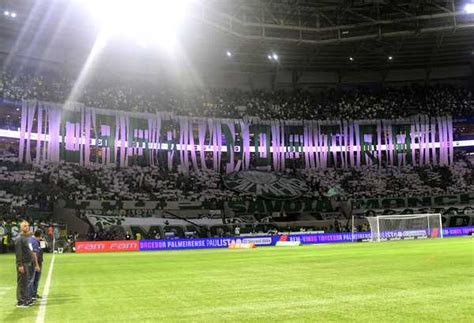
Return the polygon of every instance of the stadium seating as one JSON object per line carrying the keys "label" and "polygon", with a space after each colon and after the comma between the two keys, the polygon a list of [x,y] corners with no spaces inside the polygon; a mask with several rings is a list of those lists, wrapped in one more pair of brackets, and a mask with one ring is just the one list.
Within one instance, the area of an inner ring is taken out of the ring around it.
{"label": "stadium seating", "polygon": [[[460,116],[472,114],[474,110],[471,91],[448,85],[439,85],[424,87],[416,84],[399,88],[388,88],[381,90],[360,89],[347,91],[333,89],[319,93],[312,93],[301,90],[292,92],[278,91],[272,92],[256,91],[246,92],[230,89],[216,89],[204,90],[190,89],[180,90],[161,86],[148,82],[121,83],[116,80],[94,78],[79,94],[77,100],[91,107],[146,112],[165,111],[174,112],[178,115],[197,116],[229,117],[254,116],[264,119],[317,119],[321,120],[338,118],[351,119],[393,118],[404,117],[421,112],[431,115],[447,115]],[[40,75],[25,73],[12,73],[4,72],[0,77],[0,98],[11,100],[32,99],[62,103],[69,97],[75,81],[62,75]],[[10,116],[10,120],[2,119],[0,123],[13,123],[15,118]]]}
{"label": "stadium seating", "polygon": [[[430,115],[468,115],[474,112],[472,94],[467,90],[447,85],[440,85],[424,87],[416,85],[374,91],[367,89],[346,91],[332,89],[318,94],[300,90],[289,93],[283,91],[267,92],[259,91],[245,92],[233,89],[185,90],[170,89],[152,83],[138,82],[134,84],[95,78],[78,94],[78,100],[89,106],[100,108],[145,112],[168,111],[188,116],[231,117],[255,116],[264,119],[363,119],[407,117],[420,111]],[[13,219],[40,212],[49,214],[56,200],[85,201],[89,200],[108,201],[127,201],[198,202],[210,205],[212,209],[222,209],[225,201],[254,201],[257,197],[251,193],[240,193],[227,189],[223,183],[222,174],[209,170],[195,171],[191,169],[187,175],[161,167],[136,166],[125,168],[105,167],[101,165],[82,167],[70,163],[25,165],[17,162],[17,148],[13,146],[2,150],[0,161],[0,202],[5,220]],[[424,196],[465,193],[474,191],[474,172],[471,161],[463,153],[458,153],[457,160],[453,167],[430,166],[379,167],[373,166],[354,169],[287,169],[286,174],[304,179],[309,189],[301,198],[324,199],[335,192],[339,199]],[[0,97],[8,110],[22,99],[36,99],[55,102],[65,102],[75,81],[62,75],[44,75],[4,72],[0,77]],[[0,126],[4,129],[18,129],[19,109],[0,115]],[[227,219],[229,226],[211,228],[210,234],[216,236],[232,233],[234,222],[244,221]],[[160,228],[165,233],[185,236],[189,231],[184,225],[173,228]],[[114,239],[119,238],[115,233],[102,231],[91,234],[90,239]],[[247,215],[250,221],[260,225],[269,222],[270,217]],[[332,225],[322,229],[342,231],[348,228],[344,225]],[[314,215],[326,220],[329,215]],[[256,227],[241,228],[250,232]]]}
{"label": "stadium seating", "polygon": [[[77,201],[97,200],[102,201],[145,201],[188,202],[197,201],[221,210],[225,201],[251,201],[257,197],[253,193],[243,194],[227,189],[222,183],[221,175],[210,170],[197,172],[192,171],[186,176],[180,173],[168,171],[164,168],[150,167],[139,167],[119,168],[98,166],[82,167],[72,163],[28,165],[20,164],[11,157],[5,157],[0,160],[0,203],[3,207],[5,219],[24,216],[26,206],[42,211],[51,210],[55,201],[59,199]],[[423,196],[446,194],[454,194],[474,191],[474,170],[468,159],[460,153],[454,167],[391,167],[379,168],[375,166],[357,169],[344,170],[338,169],[289,171],[290,174],[304,178],[310,189],[302,198],[326,198],[329,191],[334,187],[338,187],[338,196],[342,199]],[[88,237],[92,239],[105,238],[112,239],[116,237],[114,233],[100,232]],[[214,228],[211,234],[217,236],[231,233],[233,228],[224,226],[222,232]],[[346,230],[345,224],[331,229],[341,231]],[[187,229],[182,227],[177,235],[182,237]],[[256,218],[256,223],[269,220]]]}

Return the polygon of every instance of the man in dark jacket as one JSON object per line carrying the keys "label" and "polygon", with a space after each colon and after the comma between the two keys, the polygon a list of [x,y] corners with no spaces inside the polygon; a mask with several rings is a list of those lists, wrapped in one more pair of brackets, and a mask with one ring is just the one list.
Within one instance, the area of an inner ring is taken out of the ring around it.
{"label": "man in dark jacket", "polygon": [[[29,228],[29,222],[23,221],[20,225],[21,234],[17,238],[15,242],[16,263],[17,277],[17,307],[27,307],[33,304],[28,292],[28,285],[29,279],[33,274],[34,268],[40,270],[36,261],[36,257],[33,251],[32,245],[28,242]],[[31,265],[35,263],[35,267]]]}

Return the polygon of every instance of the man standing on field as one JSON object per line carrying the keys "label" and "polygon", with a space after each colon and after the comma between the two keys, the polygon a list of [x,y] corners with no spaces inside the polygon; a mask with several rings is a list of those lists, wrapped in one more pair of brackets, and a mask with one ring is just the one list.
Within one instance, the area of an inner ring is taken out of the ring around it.
{"label": "man standing on field", "polygon": [[[41,247],[40,241],[42,240],[42,231],[39,229],[35,231],[34,236],[29,238],[29,242],[32,246],[34,254],[35,252],[37,264],[39,268],[39,272],[36,267],[32,271],[33,275],[29,279],[28,289],[29,291],[29,295],[34,302],[36,299],[41,298],[38,294],[38,288],[39,282],[41,275],[43,259],[43,251]],[[35,266],[33,263],[33,268]]]}
{"label": "man standing on field", "polygon": [[[32,301],[28,292],[28,283],[33,274],[33,270],[40,271],[36,260],[36,256],[33,251],[32,245],[28,242],[29,230],[29,222],[23,221],[20,225],[21,234],[17,238],[15,242],[16,263],[17,279],[17,303],[16,307],[27,307],[32,305]],[[35,263],[35,267],[31,266]]]}

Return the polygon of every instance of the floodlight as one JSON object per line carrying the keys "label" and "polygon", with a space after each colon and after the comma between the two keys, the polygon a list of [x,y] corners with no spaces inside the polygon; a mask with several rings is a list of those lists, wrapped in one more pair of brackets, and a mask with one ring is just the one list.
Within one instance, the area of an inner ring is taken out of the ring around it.
{"label": "floodlight", "polygon": [[388,56],[388,60],[393,60],[393,56]]}
{"label": "floodlight", "polygon": [[354,58],[353,57],[349,57],[350,62],[351,61],[354,61]]}
{"label": "floodlight", "polygon": [[269,55],[267,56],[269,60],[273,60],[273,59],[272,55]]}
{"label": "floodlight", "polygon": [[233,54],[229,51],[226,52],[227,57],[231,57],[232,55]]}
{"label": "floodlight", "polygon": [[13,18],[16,18],[17,14],[15,12],[11,12],[10,16]]}
{"label": "floodlight", "polygon": [[278,60],[278,55],[275,53],[274,52],[272,56],[274,60]]}
{"label": "floodlight", "polygon": [[465,12],[469,14],[473,14],[474,12],[474,3],[469,3],[465,5],[464,10]]}
{"label": "floodlight", "polygon": [[103,32],[110,37],[123,37],[133,39],[139,39],[148,43],[158,43],[168,47],[174,44],[177,32],[186,15],[187,10],[191,0],[175,0],[171,1],[157,0],[82,0],[89,9],[100,25]]}
{"label": "floodlight", "polygon": [[10,14],[10,12],[8,11],[4,11],[4,15],[7,16],[11,15]]}

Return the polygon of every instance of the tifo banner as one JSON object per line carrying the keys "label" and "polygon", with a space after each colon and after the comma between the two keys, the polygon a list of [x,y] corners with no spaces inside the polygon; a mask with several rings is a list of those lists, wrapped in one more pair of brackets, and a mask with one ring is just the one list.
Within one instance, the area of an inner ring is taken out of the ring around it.
{"label": "tifo banner", "polygon": [[474,193],[465,193],[463,194],[459,194],[443,195],[419,197],[415,196],[407,197],[395,197],[379,198],[357,199],[354,202],[354,209],[372,209],[395,208],[404,208],[427,207],[438,207],[460,205],[474,205]]}
{"label": "tifo banner", "polygon": [[139,164],[172,168],[177,164],[181,172],[188,172],[191,167],[195,170],[209,167],[217,171],[224,170],[228,173],[248,169],[252,166],[263,167],[277,171],[285,170],[290,162],[298,160],[305,169],[336,167],[344,168],[355,166],[378,164],[399,165],[448,165],[453,163],[453,123],[451,117],[430,117],[421,115],[402,120],[327,120],[323,121],[307,120],[261,120],[257,118],[228,119],[185,117],[163,112],[151,113],[136,113],[90,108],[78,103],[57,104],[28,100],[22,102],[21,118],[19,160],[28,163],[38,163],[42,160],[57,162],[61,160],[87,165],[94,163],[113,164],[122,167]]}
{"label": "tifo banner", "polygon": [[[111,226],[120,226],[125,228],[129,228],[133,226],[139,226],[143,228],[149,228],[154,226],[163,225],[188,225],[189,222],[179,219],[157,218],[133,218],[121,217],[107,216],[87,215],[87,219],[94,227],[99,228],[107,228]],[[203,225],[216,225],[223,224],[222,219],[193,219],[193,223],[200,226]]]}
{"label": "tifo banner", "polygon": [[271,199],[292,199],[300,196],[309,190],[304,180],[278,173],[273,172],[251,171],[242,171],[240,172],[235,172],[222,178],[226,187],[241,193],[252,193],[255,195]]}
{"label": "tifo banner", "polygon": [[132,251],[139,251],[139,241],[133,240],[125,240],[123,241],[87,241],[75,242],[75,252],[78,253],[103,252],[109,252]]}
{"label": "tifo banner", "polygon": [[[458,212],[462,212],[467,211],[471,214],[474,204],[474,193],[467,193],[465,194],[444,195],[423,197],[404,197],[361,199],[355,199],[353,202],[353,209],[354,213],[365,213],[371,211],[377,212],[381,211],[390,210],[398,211],[398,213],[423,212],[429,209],[440,209],[441,214],[443,210],[447,211],[452,208],[456,208]],[[224,203],[224,210],[226,210],[226,214],[231,213],[238,215],[241,214],[271,214],[276,212],[289,214],[314,213],[327,213],[336,212],[339,205],[327,198],[311,199],[302,198],[291,200],[273,200],[265,199],[234,201],[229,201]]]}
{"label": "tifo banner", "polygon": [[[83,215],[89,214],[128,217],[159,217],[162,211],[198,211],[202,213],[212,211],[212,201],[190,201],[186,200],[174,201],[110,201],[88,200],[60,200],[59,205],[65,208],[80,210]],[[302,198],[287,200],[283,199],[283,193],[279,199],[258,198],[254,200],[243,199],[223,202],[213,207],[231,214],[270,214],[274,212],[297,213],[335,212],[337,206],[328,198]],[[370,210],[401,209],[413,210],[437,208],[458,208],[458,212],[469,207],[472,213],[474,206],[474,193],[442,195],[416,197],[396,197],[355,199],[352,206],[356,212],[365,212]],[[261,190],[264,194],[266,189]],[[257,190],[254,186],[253,190]]]}

